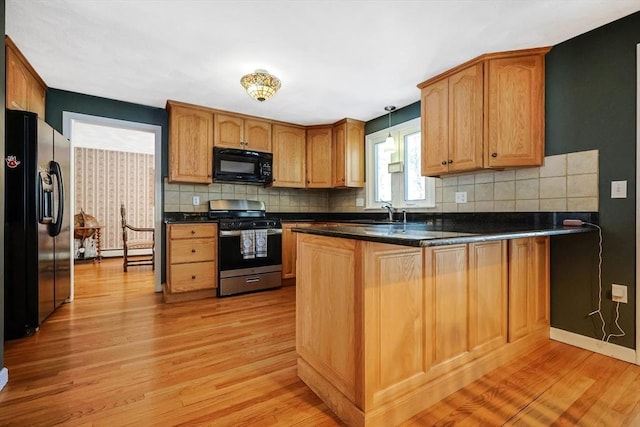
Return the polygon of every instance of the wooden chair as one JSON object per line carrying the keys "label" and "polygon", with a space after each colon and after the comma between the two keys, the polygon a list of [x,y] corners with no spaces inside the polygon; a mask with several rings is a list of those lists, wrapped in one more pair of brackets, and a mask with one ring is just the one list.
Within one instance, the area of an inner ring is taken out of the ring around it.
{"label": "wooden chair", "polygon": [[[126,273],[129,266],[134,266],[151,265],[154,269],[155,253],[155,232],[154,228],[145,228],[135,227],[127,223],[126,218],[126,210],[123,203],[121,205],[122,234],[123,240],[123,269]],[[137,250],[147,250],[151,249],[151,254],[137,255],[131,255],[128,251]],[[128,233],[133,231],[133,236],[139,236],[142,238],[129,239]]]}

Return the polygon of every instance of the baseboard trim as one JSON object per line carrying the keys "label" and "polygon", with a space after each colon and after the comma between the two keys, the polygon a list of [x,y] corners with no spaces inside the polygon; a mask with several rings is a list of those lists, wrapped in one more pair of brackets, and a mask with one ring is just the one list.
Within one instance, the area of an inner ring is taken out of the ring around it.
{"label": "baseboard trim", "polygon": [[555,328],[550,328],[550,339],[581,348],[621,360],[630,363],[637,364],[636,351],[619,345],[605,342],[604,341],[570,332]]}
{"label": "baseboard trim", "polygon": [[8,382],[8,369],[5,367],[0,370],[0,389],[1,391]]}

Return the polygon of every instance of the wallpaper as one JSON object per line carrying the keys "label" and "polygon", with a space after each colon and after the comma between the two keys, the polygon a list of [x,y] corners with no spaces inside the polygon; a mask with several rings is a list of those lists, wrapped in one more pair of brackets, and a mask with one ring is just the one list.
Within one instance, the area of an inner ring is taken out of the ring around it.
{"label": "wallpaper", "polygon": [[120,210],[121,202],[125,205],[127,212],[127,222],[137,227],[153,227],[154,203],[154,155],[147,154],[124,152],[76,147],[75,152],[75,201],[74,214],[79,213],[82,208],[86,214],[94,216],[103,227],[101,243],[102,250],[122,249],[122,234]]}

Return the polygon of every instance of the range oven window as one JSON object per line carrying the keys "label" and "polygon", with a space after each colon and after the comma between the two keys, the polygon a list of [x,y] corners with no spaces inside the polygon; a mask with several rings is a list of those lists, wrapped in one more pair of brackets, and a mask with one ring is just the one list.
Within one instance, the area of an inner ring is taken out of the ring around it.
{"label": "range oven window", "polygon": [[267,246],[267,256],[250,259],[244,259],[241,253],[241,239],[239,230],[227,231],[220,231],[219,242],[219,270],[224,271],[275,265],[281,264],[281,254],[282,250],[281,235],[281,229],[274,229],[268,231]]}

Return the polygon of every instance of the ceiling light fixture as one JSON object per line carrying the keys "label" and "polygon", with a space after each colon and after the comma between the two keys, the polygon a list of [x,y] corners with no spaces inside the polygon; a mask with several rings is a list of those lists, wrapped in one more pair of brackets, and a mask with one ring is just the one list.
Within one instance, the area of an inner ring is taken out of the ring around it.
{"label": "ceiling light fixture", "polygon": [[396,146],[394,138],[391,135],[390,129],[391,127],[391,112],[397,108],[394,106],[387,106],[383,108],[388,112],[388,120],[389,118],[388,125],[389,133],[385,141],[383,148],[384,152],[392,153],[396,151]]}
{"label": "ceiling light fixture", "polygon": [[250,96],[258,101],[262,102],[272,97],[281,87],[281,81],[273,75],[269,74],[266,70],[258,69],[254,73],[246,74],[241,78],[240,82]]}

